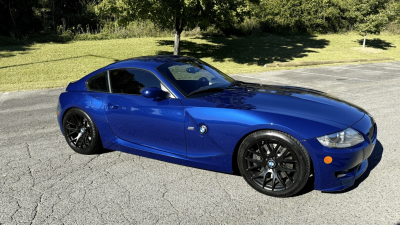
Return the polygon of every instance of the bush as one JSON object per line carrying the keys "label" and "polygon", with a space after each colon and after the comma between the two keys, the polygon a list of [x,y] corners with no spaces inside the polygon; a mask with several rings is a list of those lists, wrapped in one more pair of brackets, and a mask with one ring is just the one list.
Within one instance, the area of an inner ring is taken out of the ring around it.
{"label": "bush", "polygon": [[17,45],[24,44],[24,41],[11,37],[0,36],[0,46],[2,46]]}
{"label": "bush", "polygon": [[400,24],[395,22],[392,22],[388,24],[385,29],[385,32],[390,32],[388,33],[399,35],[400,33]]}

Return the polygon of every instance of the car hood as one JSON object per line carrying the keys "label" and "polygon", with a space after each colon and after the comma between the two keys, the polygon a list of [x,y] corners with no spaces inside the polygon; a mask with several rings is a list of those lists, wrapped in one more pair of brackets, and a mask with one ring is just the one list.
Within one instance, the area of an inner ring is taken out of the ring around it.
{"label": "car hood", "polygon": [[335,122],[348,126],[352,125],[363,117],[366,112],[361,108],[355,105],[339,99],[331,95],[319,91],[297,87],[253,84],[245,83],[240,86],[226,89],[222,92],[219,92],[198,98],[198,100],[216,104],[215,107],[224,108],[229,108],[267,112],[274,113],[279,113],[299,117],[312,117]]}

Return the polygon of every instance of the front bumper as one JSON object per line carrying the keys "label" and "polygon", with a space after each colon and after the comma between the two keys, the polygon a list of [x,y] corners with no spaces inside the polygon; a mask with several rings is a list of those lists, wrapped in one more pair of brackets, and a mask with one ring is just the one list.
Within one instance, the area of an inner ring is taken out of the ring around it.
{"label": "front bumper", "polygon": [[[377,132],[376,125],[373,119],[366,114],[362,119],[353,125],[351,127],[361,133],[364,138],[364,142],[352,147],[344,149],[334,149],[325,147],[320,144],[316,138],[303,141],[302,143],[309,152],[313,162],[314,167],[315,185],[315,189],[328,192],[339,191],[350,187],[354,184],[355,180],[361,176],[366,170],[368,166],[368,158],[372,153],[376,143]],[[323,159],[327,156],[331,156],[333,160],[330,164],[326,164]]]}

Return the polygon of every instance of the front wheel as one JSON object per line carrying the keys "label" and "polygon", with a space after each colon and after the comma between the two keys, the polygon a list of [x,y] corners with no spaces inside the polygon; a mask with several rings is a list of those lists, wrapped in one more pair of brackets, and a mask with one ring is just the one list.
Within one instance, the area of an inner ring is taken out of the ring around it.
{"label": "front wheel", "polygon": [[310,168],[311,162],[308,153],[298,140],[287,134],[282,132],[269,130],[261,130],[253,133],[246,137],[240,145],[237,158],[239,170],[246,181],[256,190],[264,194],[276,197],[288,197],[296,194],[304,187],[310,174]]}
{"label": "front wheel", "polygon": [[102,147],[100,137],[96,126],[93,121],[87,113],[82,110],[77,108],[74,108],[67,111],[64,117],[63,122],[63,127],[65,138],[69,146],[76,152],[82,154],[93,154],[99,151]]}

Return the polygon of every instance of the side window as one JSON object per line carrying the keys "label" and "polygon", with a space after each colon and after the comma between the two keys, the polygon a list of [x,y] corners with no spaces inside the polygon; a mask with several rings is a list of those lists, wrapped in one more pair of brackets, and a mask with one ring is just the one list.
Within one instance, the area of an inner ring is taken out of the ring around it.
{"label": "side window", "polygon": [[110,71],[110,76],[112,93],[135,94],[140,95],[140,89],[147,87],[156,87],[161,88],[161,83],[155,75],[150,72],[142,70],[136,69],[119,69]]}
{"label": "side window", "polygon": [[105,92],[109,92],[109,89],[107,79],[107,72],[105,71],[89,79],[87,85],[88,83],[88,89],[92,91]]}

